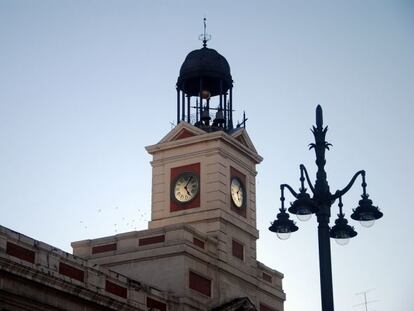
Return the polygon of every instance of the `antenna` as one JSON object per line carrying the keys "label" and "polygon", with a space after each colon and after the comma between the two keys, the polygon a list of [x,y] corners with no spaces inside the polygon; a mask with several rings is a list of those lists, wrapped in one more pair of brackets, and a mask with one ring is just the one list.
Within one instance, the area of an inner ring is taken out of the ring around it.
{"label": "antenna", "polygon": [[248,119],[247,117],[246,119],[246,115],[244,110],[243,113],[243,121],[240,123],[239,121],[236,127],[238,128],[244,126],[242,127],[246,128],[246,123]]}
{"label": "antenna", "polygon": [[203,34],[200,34],[199,37],[199,41],[200,39],[203,43],[203,47],[207,47],[207,42],[211,40],[211,35],[206,33],[206,17],[204,17],[203,21],[203,25],[204,29]]}
{"label": "antenna", "polygon": [[365,306],[365,311],[368,311],[368,304],[375,302],[377,302],[380,300],[375,300],[367,301],[367,293],[375,289],[369,289],[362,292],[361,292],[354,294],[358,296],[360,295],[364,295],[364,302],[353,306],[354,307]]}

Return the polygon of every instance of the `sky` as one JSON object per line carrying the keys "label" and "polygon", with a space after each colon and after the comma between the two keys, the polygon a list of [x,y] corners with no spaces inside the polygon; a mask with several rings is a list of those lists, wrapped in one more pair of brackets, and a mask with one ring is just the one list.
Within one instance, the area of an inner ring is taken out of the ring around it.
{"label": "sky", "polygon": [[[317,228],[315,217],[304,223],[297,221],[299,230],[286,241],[279,240],[267,229],[280,207],[280,183],[289,183],[294,189],[299,189],[299,164],[304,163],[313,180],[316,172],[314,152],[307,149],[313,138],[309,128],[315,123],[315,107],[320,104],[324,111],[324,121],[329,127],[326,140],[334,145],[326,154],[328,179],[332,192],[345,186],[356,171],[366,169],[369,196],[385,215],[370,229],[363,228],[349,218],[361,195],[360,179],[343,199],[345,215],[359,233],[346,247],[331,243],[335,307],[337,311],[362,310],[363,296],[356,293],[368,291],[369,311],[412,311],[414,307],[414,258],[412,220],[414,216],[412,202],[414,111],[414,2],[406,0],[328,1],[124,1],[51,1],[21,1],[1,0],[0,5],[0,196],[1,225],[71,252],[70,242],[146,228],[150,215],[151,158],[143,147],[156,143],[172,129],[176,114],[175,83],[182,63],[189,52],[201,47],[202,19],[207,16],[207,31],[213,37],[208,46],[220,52],[229,62],[234,82],[233,103],[235,119],[240,119],[245,109],[248,118],[247,131],[264,160],[257,168],[257,225],[261,235],[257,243],[259,261],[285,274],[283,286],[287,296],[285,311],[320,310]],[[337,207],[333,206],[331,223],[336,219]]]}

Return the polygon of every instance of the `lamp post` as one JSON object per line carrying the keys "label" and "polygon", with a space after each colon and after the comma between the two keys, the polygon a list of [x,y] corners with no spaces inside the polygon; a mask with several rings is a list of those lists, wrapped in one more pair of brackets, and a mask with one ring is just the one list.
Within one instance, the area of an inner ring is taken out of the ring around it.
{"label": "lamp post", "polygon": [[[327,175],[324,168],[326,163],[325,156],[325,149],[329,150],[330,144],[326,142],[325,138],[328,127],[323,127],[322,107],[318,105],[316,109],[316,128],[314,125],[312,131],[315,139],[315,143],[310,144],[310,149],[315,149],[317,170],[315,185],[311,183],[307,170],[304,165],[300,165],[300,187],[297,193],[291,186],[284,184],[280,185],[281,193],[281,207],[277,216],[276,220],[272,222],[269,230],[276,233],[279,238],[283,240],[288,238],[292,232],[298,231],[298,227],[289,217],[284,204],[285,199],[284,192],[286,188],[296,199],[291,205],[287,211],[293,214],[297,215],[298,219],[304,221],[309,219],[312,214],[316,214],[318,225],[319,261],[321,291],[322,311],[334,311],[332,279],[331,260],[330,238],[335,239],[339,244],[343,245],[347,243],[350,239],[358,234],[353,227],[349,225],[342,211],[342,196],[348,192],[360,175],[362,179],[362,188],[363,192],[357,208],[353,210],[351,218],[359,221],[364,226],[369,227],[373,225],[375,221],[383,216],[378,207],[373,206],[366,191],[365,170],[358,171],[351,179],[347,186],[341,190],[331,193],[327,180]],[[334,225],[331,229],[329,225],[331,213],[331,206],[337,199],[339,203],[339,213]],[[310,190],[312,198],[305,187],[305,180]]]}

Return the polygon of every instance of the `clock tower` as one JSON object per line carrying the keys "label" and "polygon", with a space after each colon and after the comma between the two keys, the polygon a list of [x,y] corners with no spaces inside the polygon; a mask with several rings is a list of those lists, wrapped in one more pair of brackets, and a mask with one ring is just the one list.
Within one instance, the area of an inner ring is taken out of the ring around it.
{"label": "clock tower", "polygon": [[256,225],[256,165],[262,161],[245,128],[247,118],[243,115],[243,123],[234,125],[233,116],[233,82],[228,61],[215,50],[207,47],[207,35],[203,34],[203,47],[189,53],[182,64],[176,86],[177,125],[157,143],[145,148],[152,156],[152,186],[151,219],[148,230],[136,231],[99,239],[75,242],[73,244],[75,254],[86,258],[90,261],[156,287],[167,294],[163,297],[166,310],[247,310],[282,311],[285,297],[282,287],[282,274],[256,260],[256,241],[259,235]]}
{"label": "clock tower", "polygon": [[256,241],[258,237],[256,226],[256,194],[255,187],[256,171],[255,166],[262,161],[246,131],[244,122],[233,127],[233,82],[227,60],[215,50],[205,47],[190,52],[181,67],[177,83],[177,126],[158,143],[145,149],[153,156],[152,167],[152,217],[148,227],[156,228],[179,223],[186,223],[209,235],[219,239],[220,260],[233,260],[232,252],[233,244],[241,249],[240,254],[242,261],[237,263],[248,269],[256,262]]}

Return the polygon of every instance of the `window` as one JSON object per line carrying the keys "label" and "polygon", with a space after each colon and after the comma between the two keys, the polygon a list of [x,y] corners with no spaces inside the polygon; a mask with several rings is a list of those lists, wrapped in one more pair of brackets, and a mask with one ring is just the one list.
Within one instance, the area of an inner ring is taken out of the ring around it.
{"label": "window", "polygon": [[203,249],[204,249],[205,244],[204,241],[201,240],[197,238],[193,237],[193,244]]}
{"label": "window", "polygon": [[272,308],[269,306],[265,304],[261,303],[260,304],[259,311],[277,311],[276,309]]}
{"label": "window", "polygon": [[238,258],[243,261],[244,259],[244,246],[240,243],[234,240],[232,240],[232,252],[233,256]]}
{"label": "window", "polygon": [[207,296],[211,297],[211,280],[208,279],[194,272],[190,271],[189,274],[189,288],[190,288],[198,292]]}
{"label": "window", "polygon": [[167,308],[166,304],[156,300],[149,297],[147,297],[147,306],[149,309],[153,309],[162,311],[166,311],[167,309]]}
{"label": "window", "polygon": [[272,276],[268,274],[263,272],[262,276],[263,280],[268,281],[266,282],[272,283]]}

